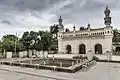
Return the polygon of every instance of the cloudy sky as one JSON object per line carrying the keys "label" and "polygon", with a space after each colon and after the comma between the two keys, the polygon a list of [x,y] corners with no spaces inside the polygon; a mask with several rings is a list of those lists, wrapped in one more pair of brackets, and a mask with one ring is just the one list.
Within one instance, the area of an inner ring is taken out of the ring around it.
{"label": "cloudy sky", "polygon": [[43,30],[49,30],[49,26],[52,24],[57,23],[59,16],[63,16],[62,17],[64,21],[63,23],[66,28],[70,28],[71,29],[74,24],[78,29],[81,26],[85,26],[89,23],[90,23],[92,28],[104,27],[104,10],[106,6],[107,5],[108,5],[111,11],[112,21],[112,26],[114,26],[114,28],[119,28],[120,22],[120,0],[0,0],[0,37],[1,39],[2,35],[10,33],[15,34],[16,32],[19,34],[23,33],[24,31],[28,31],[32,30],[36,31]]}

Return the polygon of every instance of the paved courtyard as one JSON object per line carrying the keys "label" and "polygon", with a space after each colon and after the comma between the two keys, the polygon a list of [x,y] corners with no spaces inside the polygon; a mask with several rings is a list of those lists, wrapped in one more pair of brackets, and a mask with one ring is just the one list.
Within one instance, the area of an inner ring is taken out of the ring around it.
{"label": "paved courtyard", "polygon": [[97,64],[96,65],[92,67],[86,72],[79,71],[75,73],[67,73],[59,72],[55,72],[48,70],[41,70],[29,68],[24,68],[12,66],[2,65],[0,65],[0,80],[120,80],[120,64],[116,63],[111,63],[97,62]]}
{"label": "paved courtyard", "polygon": [[26,74],[18,73],[10,71],[0,70],[0,80],[55,80],[55,79],[43,77],[40,77],[32,75],[28,74],[30,75]]}

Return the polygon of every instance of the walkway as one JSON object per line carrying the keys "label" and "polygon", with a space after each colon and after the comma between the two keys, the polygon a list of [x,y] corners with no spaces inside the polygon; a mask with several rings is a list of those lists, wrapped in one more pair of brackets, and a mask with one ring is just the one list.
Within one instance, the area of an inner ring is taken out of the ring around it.
{"label": "walkway", "polygon": [[[95,55],[97,57],[101,60],[106,60],[107,59],[106,55],[97,55],[99,54]],[[120,56],[117,56],[113,55],[112,58],[113,61],[120,61]]]}
{"label": "walkway", "polygon": [[96,62],[98,63],[94,66],[90,68],[91,69],[86,72],[79,71],[75,73],[69,73],[59,72],[55,72],[48,70],[41,70],[29,68],[24,68],[12,66],[2,65],[0,65],[0,80],[120,80],[120,64],[116,63],[112,63]]}

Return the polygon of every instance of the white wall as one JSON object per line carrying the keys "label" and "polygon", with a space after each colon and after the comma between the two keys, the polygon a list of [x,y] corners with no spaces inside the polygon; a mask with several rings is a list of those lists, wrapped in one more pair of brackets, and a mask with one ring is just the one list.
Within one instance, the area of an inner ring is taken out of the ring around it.
{"label": "white wall", "polygon": [[[66,40],[59,44],[60,46],[59,47],[59,51],[62,52],[66,53],[66,47],[67,45],[71,45],[72,49],[72,53],[74,53],[78,54],[79,52],[79,46],[80,44],[84,44],[86,47],[86,52],[91,49],[95,54],[94,50],[95,52],[95,45],[97,44],[101,44],[102,46],[103,53],[107,51],[108,49],[110,51],[112,47],[112,43],[111,39],[79,39],[77,40]],[[61,46],[61,44],[62,44],[62,45]],[[61,48],[60,49],[60,47],[61,47]]]}
{"label": "white wall", "polygon": [[[92,50],[94,54],[95,52],[95,45],[97,44],[101,44],[102,46],[102,51],[103,55],[106,51],[111,51],[112,49],[112,41],[113,33],[111,33],[112,29],[113,28],[106,28],[102,30],[92,31],[87,34],[89,34],[95,32],[93,33],[97,32],[95,33],[100,32],[104,32],[105,34],[101,36],[100,35],[88,38],[90,37],[88,36],[83,36],[82,38],[70,37],[65,37],[66,38],[60,37],[58,39],[58,52],[61,53],[63,52],[66,53],[66,47],[67,45],[71,45],[72,49],[72,51],[71,52],[75,54],[78,54],[79,52],[79,46],[80,44],[84,44],[86,47],[86,52],[88,52],[88,50]],[[68,36],[70,34],[71,36],[71,33],[66,33],[62,34],[64,33],[59,33],[57,34],[62,36],[67,35]],[[110,31],[108,34],[107,31]],[[79,32],[75,33],[78,34],[78,33]],[[75,34],[74,32],[73,35]]]}
{"label": "white wall", "polygon": [[6,52],[6,58],[12,58],[12,52]]}

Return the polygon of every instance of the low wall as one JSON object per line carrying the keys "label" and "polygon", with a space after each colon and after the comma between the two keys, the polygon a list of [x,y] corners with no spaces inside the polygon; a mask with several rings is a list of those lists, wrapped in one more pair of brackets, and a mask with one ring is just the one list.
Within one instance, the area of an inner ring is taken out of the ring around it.
{"label": "low wall", "polygon": [[87,54],[53,54],[49,54],[48,57],[52,58],[53,56],[54,55],[55,58],[64,58],[71,59],[75,56],[85,55]]}
{"label": "low wall", "polygon": [[57,71],[62,72],[74,73],[79,70],[82,69],[82,65],[86,64],[87,63],[91,61],[84,61],[86,62],[79,63],[75,65],[68,67],[63,67],[51,66],[43,65],[33,64],[25,63],[21,63],[11,62],[13,63],[9,62],[1,62],[1,64],[10,65],[15,66],[19,66],[24,67],[33,68],[42,69],[53,70]]}

